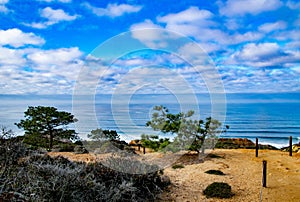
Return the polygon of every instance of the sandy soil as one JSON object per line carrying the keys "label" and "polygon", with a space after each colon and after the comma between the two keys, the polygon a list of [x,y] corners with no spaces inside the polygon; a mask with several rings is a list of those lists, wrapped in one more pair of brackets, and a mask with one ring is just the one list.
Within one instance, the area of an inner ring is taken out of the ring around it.
{"label": "sandy soil", "polygon": [[[267,150],[260,150],[259,157],[255,158],[255,151],[242,149],[232,150],[218,149],[211,152],[223,158],[212,158],[206,157],[204,161],[200,160],[196,154],[187,154],[182,156],[177,160],[176,164],[183,164],[185,168],[179,169],[174,169],[169,167],[164,170],[164,175],[168,176],[172,183],[165,192],[160,195],[161,201],[195,202],[202,201],[213,202],[224,201],[228,202],[235,201],[248,202],[252,201],[285,202],[300,202],[300,153],[294,154],[292,158],[286,152]],[[207,199],[202,193],[205,188],[213,182],[225,182],[231,185],[234,196],[230,199],[219,199],[213,198]],[[76,155],[72,153],[49,152],[51,156],[63,155],[71,160],[90,162],[96,160],[93,156],[86,154]],[[262,188],[262,161],[267,160],[267,188]],[[149,153],[145,155],[141,154],[139,158],[144,159],[158,159],[157,162],[164,158],[162,154],[153,153]],[[226,174],[225,176],[209,175],[204,172],[211,169],[222,170]]]}
{"label": "sandy soil", "polygon": [[[290,157],[287,152],[265,150],[259,152],[259,157],[255,158],[255,150],[245,150],[241,149],[235,150],[223,150],[219,149],[213,151],[213,153],[223,157],[224,158],[215,158],[207,159],[202,163],[198,163],[190,165],[185,165],[184,169],[177,169],[167,168],[164,174],[170,177],[172,184],[167,191],[161,195],[162,201],[208,201],[239,201],[243,202],[248,201],[260,201],[279,202],[300,202],[300,154]],[[225,182],[231,185],[234,195],[231,199],[207,199],[201,192],[212,182]],[[262,188],[262,161],[267,160],[267,188]],[[223,176],[210,175],[203,172],[211,169],[215,169],[223,171],[227,175]]]}

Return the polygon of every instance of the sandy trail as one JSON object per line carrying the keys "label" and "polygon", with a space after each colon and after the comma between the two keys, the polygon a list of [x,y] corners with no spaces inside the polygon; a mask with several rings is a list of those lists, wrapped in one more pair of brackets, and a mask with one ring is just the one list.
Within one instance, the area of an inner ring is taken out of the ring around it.
{"label": "sandy trail", "polygon": [[[223,158],[206,158],[204,162],[199,161],[198,155],[185,155],[178,159],[178,164],[183,164],[185,168],[179,169],[174,169],[169,167],[164,170],[164,175],[168,176],[172,183],[165,192],[160,195],[161,201],[196,202],[202,201],[211,202],[217,202],[221,201],[232,202],[260,201],[260,196],[262,201],[275,202],[300,202],[300,153],[294,154],[291,158],[287,152],[268,150],[263,150],[259,151],[259,157],[255,158],[255,150],[243,149],[230,150],[226,149],[217,149],[211,152]],[[234,196],[229,199],[219,199],[213,198],[207,199],[202,193],[205,188],[213,182],[225,182],[231,185]],[[72,153],[68,153],[50,152],[51,156],[63,155],[71,160],[80,161],[91,162],[95,160],[92,156],[88,154],[76,155]],[[262,188],[262,161],[267,160],[267,188]],[[164,158],[164,154],[154,153],[149,153],[145,155],[141,154],[138,158],[145,159],[155,159]],[[225,176],[209,175],[204,172],[211,169],[222,170],[226,174]]]}
{"label": "sandy trail", "polygon": [[[214,201],[239,201],[243,202],[248,201],[260,201],[260,192],[262,192],[262,201],[279,202],[300,202],[300,155],[297,154],[292,157],[288,156],[288,152],[265,150],[259,152],[259,157],[255,158],[255,151],[242,149],[234,150],[228,150],[218,149],[211,152],[224,158],[214,158],[208,159],[203,163],[199,163],[191,165],[185,165],[185,168],[176,170],[169,168],[165,170],[165,175],[169,176],[173,183],[168,190],[161,195],[161,201]],[[230,184],[235,195],[230,199],[207,199],[201,192],[212,182],[225,182]],[[262,188],[262,161],[267,160],[267,188]],[[223,176],[210,175],[203,172],[211,169],[215,169],[223,171],[227,175]]]}

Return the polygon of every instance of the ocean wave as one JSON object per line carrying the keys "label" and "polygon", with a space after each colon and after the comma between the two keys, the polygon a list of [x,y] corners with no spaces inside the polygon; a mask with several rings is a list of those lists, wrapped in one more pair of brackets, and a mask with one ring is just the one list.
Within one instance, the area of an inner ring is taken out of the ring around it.
{"label": "ocean wave", "polygon": [[[262,139],[267,139],[282,140],[288,140],[289,138],[289,136],[255,136],[245,135],[243,136],[219,136],[222,138],[240,138],[255,139],[255,138]],[[298,137],[292,136],[292,139],[296,140],[300,140],[300,137]]]}

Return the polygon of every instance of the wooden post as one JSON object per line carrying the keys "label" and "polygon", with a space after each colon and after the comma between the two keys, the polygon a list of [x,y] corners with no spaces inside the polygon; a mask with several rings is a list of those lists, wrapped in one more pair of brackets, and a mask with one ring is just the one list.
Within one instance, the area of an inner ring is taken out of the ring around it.
{"label": "wooden post", "polygon": [[144,146],[143,148],[143,154],[145,154],[146,153],[145,148]]}
{"label": "wooden post", "polygon": [[256,157],[258,157],[258,148],[259,150],[258,143],[258,138],[256,138]]}
{"label": "wooden post", "polygon": [[290,136],[289,139],[289,156],[292,156],[292,136]]}
{"label": "wooden post", "polygon": [[267,181],[266,183],[267,178],[266,180],[267,176],[267,161],[265,160],[263,160],[263,176],[262,181],[263,187],[266,187]]}

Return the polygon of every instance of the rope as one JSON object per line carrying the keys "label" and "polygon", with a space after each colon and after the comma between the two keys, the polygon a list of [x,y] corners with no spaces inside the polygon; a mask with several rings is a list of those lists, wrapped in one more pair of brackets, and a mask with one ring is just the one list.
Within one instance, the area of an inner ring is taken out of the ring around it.
{"label": "rope", "polygon": [[260,202],[262,202],[262,192],[263,188],[261,188],[260,193]]}

